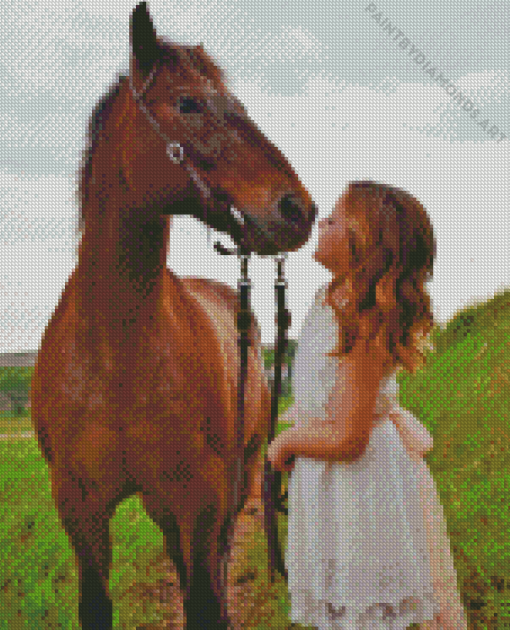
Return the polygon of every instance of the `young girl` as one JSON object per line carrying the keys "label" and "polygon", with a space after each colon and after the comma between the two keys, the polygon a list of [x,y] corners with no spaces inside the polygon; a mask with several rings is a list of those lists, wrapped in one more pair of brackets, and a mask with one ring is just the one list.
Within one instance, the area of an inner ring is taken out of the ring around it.
{"label": "young girl", "polygon": [[324,630],[378,628],[404,629],[414,622],[424,628],[453,630],[468,629],[460,598],[441,503],[423,455],[432,448],[432,436],[415,417],[397,404],[396,370],[402,366],[413,373],[426,360],[418,348],[433,325],[430,300],[422,285],[431,277],[436,248],[431,223],[423,206],[411,195],[399,189],[371,182],[352,182],[329,217],[319,222],[319,242],[313,258],[333,273],[333,281],[319,290],[300,332],[293,381],[295,403],[284,416],[295,425],[282,433],[269,445],[268,456],[275,469],[291,471],[288,493],[288,537],[286,554],[292,621]]}

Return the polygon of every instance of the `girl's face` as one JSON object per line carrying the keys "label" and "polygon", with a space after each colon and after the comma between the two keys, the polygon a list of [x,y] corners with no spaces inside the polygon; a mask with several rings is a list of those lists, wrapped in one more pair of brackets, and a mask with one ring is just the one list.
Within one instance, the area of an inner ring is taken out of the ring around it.
{"label": "girl's face", "polygon": [[319,233],[318,245],[313,255],[315,260],[334,273],[344,273],[348,271],[349,250],[347,224],[345,217],[345,210],[343,197],[337,201],[334,209],[330,215],[318,221]]}

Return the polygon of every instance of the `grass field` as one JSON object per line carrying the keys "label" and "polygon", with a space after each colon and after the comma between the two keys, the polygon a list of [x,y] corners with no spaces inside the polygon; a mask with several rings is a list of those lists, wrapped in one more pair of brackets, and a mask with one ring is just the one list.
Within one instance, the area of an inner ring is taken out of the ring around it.
{"label": "grass field", "polygon": [[[434,435],[434,448],[426,457],[443,503],[460,590],[471,629],[510,629],[510,516],[509,511],[510,431],[509,412],[510,390],[510,295],[506,293],[479,307],[463,311],[434,339],[435,351],[429,354],[427,366],[415,375],[399,374],[401,404],[415,414]],[[47,468],[34,439],[0,440],[0,630],[58,628],[77,629],[78,580],[73,553],[53,507]],[[137,497],[130,497],[119,506],[111,524],[113,547],[113,566],[110,582],[117,628],[129,630],[180,627],[171,622],[179,618],[173,571],[164,557],[161,534],[142,509]],[[300,628],[287,620],[288,598],[283,579],[271,586],[267,576],[267,550],[259,512],[244,515],[229,576],[240,627],[256,630]],[[30,430],[30,418],[17,419],[0,416],[0,432]],[[279,525],[282,538],[285,542],[286,517],[281,515]],[[281,412],[290,403],[288,399],[281,401]]]}

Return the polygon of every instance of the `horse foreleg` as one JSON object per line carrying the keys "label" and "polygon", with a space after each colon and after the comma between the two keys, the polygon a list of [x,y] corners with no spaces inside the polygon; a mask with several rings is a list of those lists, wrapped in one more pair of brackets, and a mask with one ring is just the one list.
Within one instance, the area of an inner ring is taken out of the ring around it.
{"label": "horse foreleg", "polygon": [[76,553],[79,572],[79,584],[80,598],[78,610],[82,630],[111,630],[113,622],[113,606],[109,594],[108,584],[111,556],[108,519],[102,514],[91,514],[88,519],[81,520],[67,518],[64,523],[65,528],[71,539],[72,545]]}
{"label": "horse foreleg", "polygon": [[192,545],[192,568],[184,598],[184,606],[187,630],[202,630],[207,627],[216,630],[229,630],[234,627],[230,623],[227,607],[227,585],[222,576],[222,572],[224,568],[226,577],[226,562],[228,553],[225,554],[228,530],[224,519],[218,519],[215,506],[212,506],[202,512],[197,519]]}
{"label": "horse foreleg", "polygon": [[96,566],[90,564],[85,560],[80,559],[80,588],[81,596],[79,606],[79,619],[81,624],[82,630],[110,630],[113,626],[113,605],[111,600],[108,595],[108,590],[105,586],[104,581],[104,573]]}
{"label": "horse foreleg", "polygon": [[59,488],[56,503],[62,523],[70,539],[78,563],[80,600],[78,610],[82,630],[111,630],[113,622],[113,608],[109,593],[108,582],[112,556],[109,529],[109,521],[115,508],[97,502],[80,487],[69,482]]}

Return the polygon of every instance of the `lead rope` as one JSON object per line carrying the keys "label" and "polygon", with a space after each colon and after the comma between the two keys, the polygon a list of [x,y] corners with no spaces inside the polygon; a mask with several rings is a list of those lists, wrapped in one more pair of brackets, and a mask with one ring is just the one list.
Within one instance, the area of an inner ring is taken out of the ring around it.
{"label": "lead rope", "polygon": [[[273,387],[271,403],[271,420],[268,438],[268,446],[275,437],[278,415],[278,404],[281,393],[281,371],[287,345],[287,337],[286,333],[291,323],[291,315],[285,304],[285,293],[287,285],[284,275],[284,266],[286,254],[275,257],[277,269],[274,287],[276,308],[275,319],[277,330],[275,349]],[[266,454],[264,462],[264,482],[263,486],[264,500],[264,525],[268,544],[270,581],[274,584],[274,574],[276,569],[288,582],[288,575],[284,564],[281,546],[279,545],[278,536],[277,511],[286,512],[282,505],[284,498],[280,497],[282,477],[281,471],[273,470]]]}
{"label": "lead rope", "polygon": [[236,321],[239,334],[238,342],[240,355],[240,367],[238,387],[238,408],[236,469],[233,490],[233,496],[234,516],[239,512],[241,500],[240,489],[243,483],[244,461],[244,404],[247,375],[248,349],[251,344],[249,337],[249,331],[252,320],[250,298],[251,282],[248,276],[248,268],[249,254],[239,253],[239,258],[241,262],[241,277],[238,282],[238,289],[240,305]]}
{"label": "lead rope", "polygon": [[[244,443],[244,404],[247,375],[248,348],[251,344],[249,337],[249,331],[252,320],[250,300],[251,282],[248,276],[248,265],[249,255],[239,250],[229,250],[216,241],[214,247],[221,254],[227,255],[237,253],[241,263],[241,277],[238,282],[238,290],[240,301],[240,309],[237,314],[238,341],[240,356],[240,367],[238,385],[238,411],[236,461],[233,489],[231,523],[241,508],[240,489],[243,483]],[[278,537],[277,511],[287,512],[282,504],[285,497],[280,496],[282,472],[273,470],[266,454],[264,461],[263,486],[264,518],[264,527],[268,544],[270,581],[274,583],[276,569],[283,577],[287,583],[288,578]],[[290,313],[285,306],[285,292],[287,285],[284,276],[284,264],[286,253],[274,258],[277,264],[277,276],[275,280],[275,301],[276,305],[275,322],[277,326],[277,332],[275,348],[274,375],[272,387],[270,428],[267,445],[275,438],[278,413],[278,402],[281,391],[281,369],[287,343],[286,332],[291,323]],[[232,528],[229,533],[230,539],[227,544],[231,548],[233,533]],[[223,584],[226,584],[226,566],[224,566]]]}

